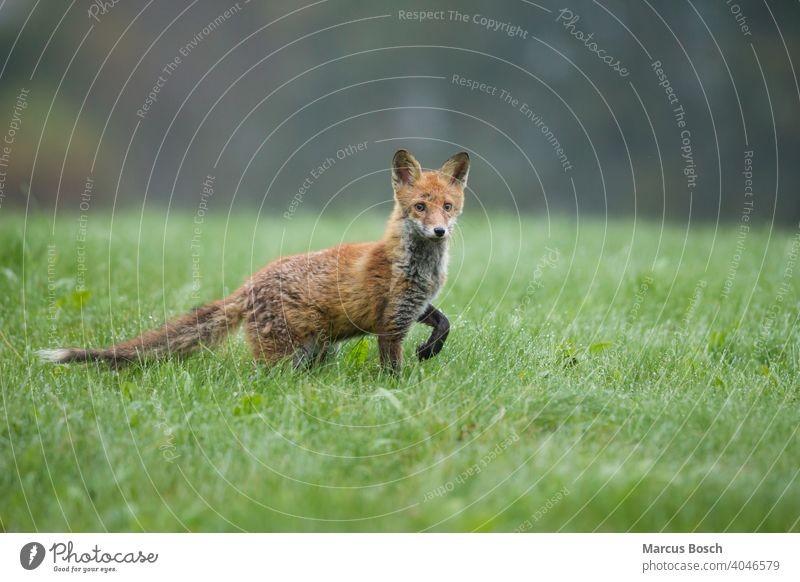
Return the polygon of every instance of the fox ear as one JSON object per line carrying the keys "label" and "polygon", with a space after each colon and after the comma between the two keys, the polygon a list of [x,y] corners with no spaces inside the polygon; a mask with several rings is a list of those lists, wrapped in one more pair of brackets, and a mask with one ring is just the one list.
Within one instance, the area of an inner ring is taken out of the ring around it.
{"label": "fox ear", "polygon": [[451,178],[451,183],[459,185],[462,189],[466,187],[470,163],[470,159],[467,152],[461,152],[456,154],[447,160],[440,169],[440,173]]}
{"label": "fox ear", "polygon": [[392,165],[392,183],[394,190],[398,190],[405,185],[412,185],[420,178],[422,171],[421,167],[417,160],[407,150],[401,149],[394,154]]}

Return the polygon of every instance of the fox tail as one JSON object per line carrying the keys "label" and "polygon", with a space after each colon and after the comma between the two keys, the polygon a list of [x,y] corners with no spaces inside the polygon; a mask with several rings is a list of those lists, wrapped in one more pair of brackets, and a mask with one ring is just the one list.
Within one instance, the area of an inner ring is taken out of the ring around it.
{"label": "fox tail", "polygon": [[218,300],[198,308],[191,312],[168,322],[160,328],[149,331],[138,337],[106,348],[95,349],[68,348],[41,350],[37,352],[43,362],[62,363],[94,361],[106,361],[113,364],[119,364],[169,355],[185,355],[202,345],[212,345],[218,342],[237,327],[244,315],[246,299],[245,294],[238,292],[227,298]]}

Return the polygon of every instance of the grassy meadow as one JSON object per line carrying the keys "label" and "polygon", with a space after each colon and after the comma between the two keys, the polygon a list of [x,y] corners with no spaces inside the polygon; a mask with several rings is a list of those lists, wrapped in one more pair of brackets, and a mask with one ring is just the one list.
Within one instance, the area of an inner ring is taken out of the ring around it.
{"label": "grassy meadow", "polygon": [[349,341],[325,366],[308,371],[254,366],[242,335],[189,358],[112,370],[96,365],[54,366],[38,362],[36,349],[80,345],[96,346],[127,338],[233,290],[253,271],[277,255],[380,237],[384,215],[273,217],[140,213],[43,216],[0,214],[0,529],[15,531],[800,531],[800,361],[798,233],[791,230],[754,229],[742,235],[736,225],[683,226],[646,222],[478,215],[464,217],[453,243],[449,282],[436,303],[451,319],[452,333],[440,356],[420,364],[412,355],[429,329],[417,325],[405,346],[406,364],[398,379],[379,373],[375,339]]}

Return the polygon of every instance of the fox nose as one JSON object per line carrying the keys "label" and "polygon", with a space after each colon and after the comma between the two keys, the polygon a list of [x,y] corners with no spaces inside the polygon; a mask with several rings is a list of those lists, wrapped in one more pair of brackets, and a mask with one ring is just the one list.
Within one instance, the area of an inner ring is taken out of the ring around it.
{"label": "fox nose", "polygon": [[443,227],[434,227],[434,232],[437,237],[442,237],[446,234],[446,229]]}

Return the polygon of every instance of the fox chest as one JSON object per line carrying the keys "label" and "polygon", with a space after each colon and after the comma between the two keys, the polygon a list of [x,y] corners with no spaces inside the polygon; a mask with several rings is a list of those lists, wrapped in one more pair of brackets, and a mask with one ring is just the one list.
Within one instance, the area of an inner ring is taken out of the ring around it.
{"label": "fox chest", "polygon": [[426,304],[436,296],[443,286],[447,277],[448,255],[444,243],[435,245],[427,245],[410,251],[397,266],[397,273],[408,287],[410,292]]}

